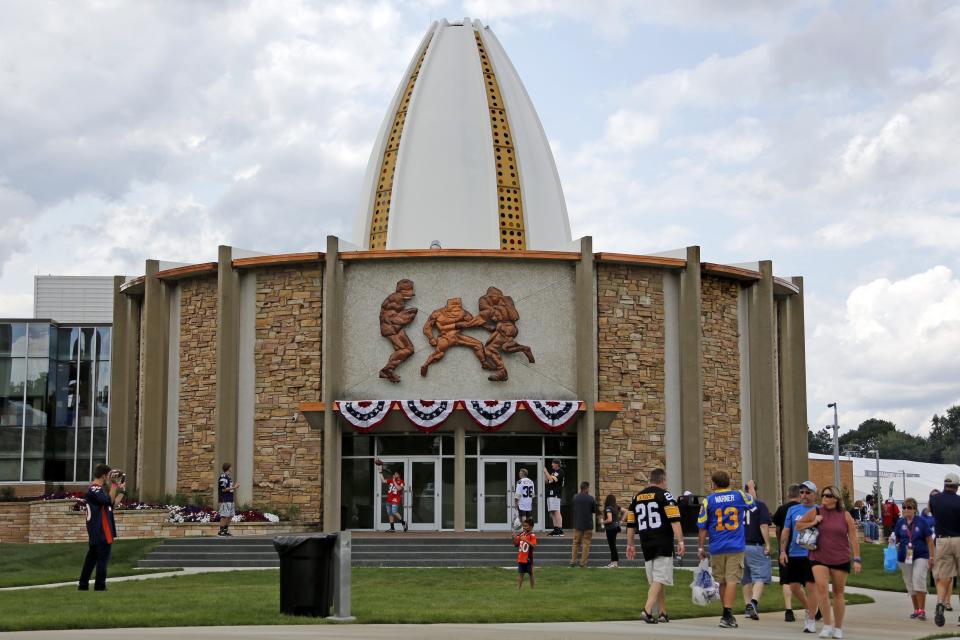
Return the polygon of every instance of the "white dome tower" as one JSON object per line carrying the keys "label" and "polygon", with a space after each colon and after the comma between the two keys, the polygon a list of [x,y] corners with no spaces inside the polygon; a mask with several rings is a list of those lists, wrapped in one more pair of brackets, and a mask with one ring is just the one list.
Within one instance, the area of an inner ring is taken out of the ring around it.
{"label": "white dome tower", "polygon": [[507,55],[492,32],[475,19],[459,22],[435,21],[420,44],[391,103],[374,146],[364,180],[361,202],[354,228],[354,243],[365,249],[428,249],[435,240],[445,249],[568,250],[571,237],[565,202],[550,146],[531,101]]}

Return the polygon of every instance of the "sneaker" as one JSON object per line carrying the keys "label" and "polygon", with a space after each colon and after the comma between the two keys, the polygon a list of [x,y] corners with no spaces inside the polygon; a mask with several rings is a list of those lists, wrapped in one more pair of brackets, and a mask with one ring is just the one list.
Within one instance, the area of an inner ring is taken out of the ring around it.
{"label": "sneaker", "polygon": [[550,537],[555,537],[560,536],[559,530],[555,528],[547,535]]}
{"label": "sneaker", "polygon": [[786,609],[784,615],[784,621],[787,622],[794,622],[796,619],[794,613],[792,609]]}
{"label": "sneaker", "polygon": [[562,528],[558,529],[558,530],[556,535],[559,537],[564,537],[564,532]]}
{"label": "sneaker", "polygon": [[834,629],[832,625],[824,625],[821,630],[819,637],[822,638],[832,638]]}
{"label": "sneaker", "polygon": [[948,611],[953,611],[951,604],[949,602],[945,604],[945,610]]}
{"label": "sneaker", "polygon": [[759,616],[757,611],[755,607],[752,603],[747,603],[744,614],[746,618],[747,617],[753,620],[759,620]]}
{"label": "sneaker", "polygon": [[229,533],[228,531],[224,531],[223,536],[226,537],[233,537],[233,534]]}
{"label": "sneaker", "polygon": [[390,529],[385,530],[385,533],[394,533],[396,532],[395,529],[392,528]]}
{"label": "sneaker", "polygon": [[917,616],[917,620],[923,621],[927,621],[926,611],[924,610],[920,610]]}
{"label": "sneaker", "polygon": [[668,616],[665,612],[661,612],[659,615],[659,622],[662,623],[668,623],[671,621],[670,620]]}
{"label": "sneaker", "polygon": [[576,568],[577,566],[578,565],[574,562],[570,562],[568,565],[569,568]]}
{"label": "sneaker", "polygon": [[910,619],[914,619],[918,618],[919,614],[919,610],[915,610],[909,615]]}
{"label": "sneaker", "polygon": [[820,610],[818,609],[816,612],[815,617],[815,621],[820,621],[822,618],[822,614]]}
{"label": "sneaker", "polygon": [[943,603],[937,603],[935,610],[935,615],[934,619],[936,626],[940,627],[944,626],[945,622],[945,614],[944,616],[945,607]]}
{"label": "sneaker", "polygon": [[815,619],[806,619],[804,622],[804,627],[803,632],[805,633],[816,634],[816,623]]}
{"label": "sneaker", "polygon": [[835,639],[841,639],[843,638],[843,634],[842,629],[838,628],[835,628],[833,632],[833,636],[831,636]]}
{"label": "sneaker", "polygon": [[618,564],[611,562],[601,568],[603,568],[607,569],[618,568]]}
{"label": "sneaker", "polygon": [[719,627],[724,628],[737,628],[738,625],[734,617],[732,615],[728,618],[722,617],[719,624]]}
{"label": "sneaker", "polygon": [[644,609],[643,609],[641,613],[641,620],[648,624],[657,624],[658,620]]}
{"label": "sneaker", "polygon": [[408,531],[408,525],[407,521],[405,521],[402,523],[403,529],[403,531],[406,532]]}

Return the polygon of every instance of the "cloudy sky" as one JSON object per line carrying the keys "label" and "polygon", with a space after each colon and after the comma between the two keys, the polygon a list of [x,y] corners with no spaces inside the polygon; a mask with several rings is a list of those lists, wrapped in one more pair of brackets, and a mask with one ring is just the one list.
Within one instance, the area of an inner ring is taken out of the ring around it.
{"label": "cloudy sky", "polygon": [[955,2],[708,1],[540,0],[380,2],[50,2],[7,0],[0,26],[0,316],[24,317],[32,314],[32,279],[35,274],[141,274],[146,257],[193,263],[215,259],[218,243],[273,253],[320,249],[327,233],[349,238],[363,171],[377,130],[416,45],[433,19],[477,17],[491,25],[525,82],[554,148],[575,236],[592,235],[599,250],[646,253],[699,244],[705,260],[730,263],[772,258],[778,276],[805,276],[809,419],[817,427],[833,420],[825,405],[837,401],[844,429],[870,417],[888,418],[907,431],[926,431],[932,414],[960,401],[960,28],[960,9]]}

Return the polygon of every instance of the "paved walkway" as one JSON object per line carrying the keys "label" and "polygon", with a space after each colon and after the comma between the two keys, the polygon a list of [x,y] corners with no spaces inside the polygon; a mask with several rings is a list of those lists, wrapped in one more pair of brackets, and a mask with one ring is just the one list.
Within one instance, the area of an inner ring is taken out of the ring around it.
{"label": "paved walkway", "polygon": [[[314,625],[292,626],[201,627],[22,632],[4,633],[3,640],[36,640],[52,638],[67,640],[98,640],[114,638],[175,638],[179,640],[201,640],[220,639],[239,640],[323,638],[362,638],[390,640],[405,638],[475,640],[486,639],[505,640],[514,638],[549,637],[553,640],[574,639],[599,636],[605,639],[667,638],[714,639],[725,636],[733,638],[781,640],[792,636],[798,639],[817,637],[802,634],[802,623],[783,623],[782,613],[771,613],[754,622],[739,616],[740,628],[735,630],[718,629],[716,617],[676,621],[666,625],[646,625],[637,621],[578,623],[390,625]],[[919,622],[908,620],[909,605],[906,594],[850,588],[851,592],[864,593],[876,599],[874,604],[850,606],[845,625],[845,638],[856,640],[910,640],[941,632],[960,631],[954,612],[949,618],[947,626],[938,629],[931,621]]]}

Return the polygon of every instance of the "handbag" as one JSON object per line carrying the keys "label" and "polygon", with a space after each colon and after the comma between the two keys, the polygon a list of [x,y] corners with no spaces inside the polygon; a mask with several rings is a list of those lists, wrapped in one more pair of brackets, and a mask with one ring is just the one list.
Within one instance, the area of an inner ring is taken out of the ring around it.
{"label": "handbag", "polygon": [[[810,551],[813,551],[817,549],[819,534],[819,528],[815,526],[797,532],[795,539],[796,544]],[[819,515],[819,507],[817,507],[817,512]]]}

